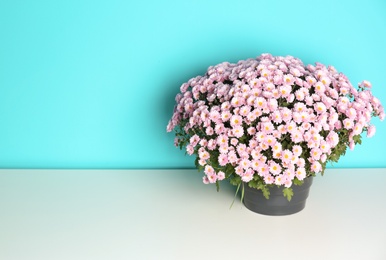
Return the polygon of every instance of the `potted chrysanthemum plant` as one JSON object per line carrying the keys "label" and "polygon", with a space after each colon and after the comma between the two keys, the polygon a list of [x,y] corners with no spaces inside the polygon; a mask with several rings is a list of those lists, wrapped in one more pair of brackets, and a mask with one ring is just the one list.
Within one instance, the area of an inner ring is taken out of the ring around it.
{"label": "potted chrysanthemum plant", "polygon": [[[379,117],[382,121],[385,116],[384,110],[379,100],[371,94],[371,82],[363,81],[355,89],[346,76],[331,66],[327,67],[320,63],[305,66],[300,59],[290,56],[283,57],[264,54],[255,59],[242,60],[235,64],[227,62],[209,67],[205,75],[193,78],[182,85],[176,97],[176,104],[173,115],[168,124],[167,131],[176,131],[175,145],[186,150],[187,154],[196,156],[195,164],[198,169],[204,172],[203,182],[216,184],[218,189],[220,180],[227,179],[232,184],[237,186],[237,192],[241,187],[243,200],[246,207],[256,212],[271,215],[283,215],[295,213],[303,209],[313,177],[318,173],[323,174],[328,162],[337,162],[347,149],[361,143],[361,134],[366,132],[368,138],[375,134],[375,126],[369,123],[372,117]],[[259,200],[253,196],[266,198]],[[276,205],[270,206],[271,201]]]}

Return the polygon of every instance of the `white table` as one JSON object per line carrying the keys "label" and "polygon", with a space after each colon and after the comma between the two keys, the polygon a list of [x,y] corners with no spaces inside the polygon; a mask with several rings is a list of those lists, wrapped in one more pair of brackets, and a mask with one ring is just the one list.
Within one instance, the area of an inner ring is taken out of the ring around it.
{"label": "white table", "polygon": [[205,185],[201,183],[202,174],[194,170],[0,170],[0,260],[46,260],[109,259],[113,260],[130,259],[272,259],[386,260],[386,169],[328,169],[323,177],[318,176],[314,181],[305,209],[298,214],[281,217],[269,217],[251,212],[237,200],[231,209],[235,188],[224,182],[218,194],[214,185]]}

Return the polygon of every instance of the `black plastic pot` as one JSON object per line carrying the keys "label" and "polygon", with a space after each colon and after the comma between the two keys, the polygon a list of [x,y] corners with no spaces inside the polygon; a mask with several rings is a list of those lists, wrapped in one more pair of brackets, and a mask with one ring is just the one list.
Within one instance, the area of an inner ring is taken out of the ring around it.
{"label": "black plastic pot", "polygon": [[313,177],[305,178],[303,185],[300,186],[294,185],[291,186],[294,194],[290,202],[283,195],[283,187],[279,187],[275,186],[270,188],[270,196],[267,200],[263,195],[262,191],[254,188],[250,188],[248,184],[244,184],[244,197],[243,202],[246,207],[250,210],[257,213],[265,215],[276,216],[288,215],[296,213],[304,209],[306,204],[306,200],[308,197],[311,184],[312,186]]}

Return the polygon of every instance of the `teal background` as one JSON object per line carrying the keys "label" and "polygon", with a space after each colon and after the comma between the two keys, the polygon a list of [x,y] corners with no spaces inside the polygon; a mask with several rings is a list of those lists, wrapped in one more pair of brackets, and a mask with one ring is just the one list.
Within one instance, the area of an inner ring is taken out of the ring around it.
{"label": "teal background", "polygon": [[[71,0],[63,1],[34,0],[30,1],[0,0],[0,168],[193,168],[193,159],[173,146],[173,133],[166,134],[166,125],[172,114],[174,99],[182,83],[206,71],[207,67],[225,61],[235,62],[267,52],[277,55],[291,55],[301,58],[306,64],[318,61],[335,67],[348,76],[353,84],[365,79],[373,82],[373,92],[386,106],[386,50],[386,1],[379,0],[365,1],[260,1],[252,0],[230,1],[170,1]],[[377,133],[373,138],[364,140],[362,146],[357,146],[354,152],[349,151],[335,167],[386,167],[386,162],[383,150],[386,144],[386,124],[376,119]]]}

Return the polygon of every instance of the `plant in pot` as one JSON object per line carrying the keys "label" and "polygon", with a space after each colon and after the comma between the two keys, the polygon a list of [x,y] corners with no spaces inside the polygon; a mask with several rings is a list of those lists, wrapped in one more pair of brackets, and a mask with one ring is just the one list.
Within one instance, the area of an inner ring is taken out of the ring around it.
{"label": "plant in pot", "polygon": [[209,67],[205,75],[195,77],[182,85],[176,97],[176,104],[173,115],[167,126],[167,131],[175,131],[175,145],[186,150],[187,154],[196,156],[195,164],[198,169],[204,172],[203,182],[216,184],[218,190],[220,181],[227,180],[241,190],[244,206],[255,212],[270,215],[284,215],[296,213],[304,208],[313,177],[319,173],[323,174],[328,162],[337,162],[347,149],[361,143],[361,134],[365,131],[370,138],[375,132],[375,126],[369,123],[372,117],[379,117],[382,121],[385,116],[384,110],[379,100],[371,94],[371,82],[365,81],[358,84],[358,88],[354,88],[346,76],[331,66],[327,67],[320,63],[305,66],[300,59],[290,56],[285,57],[263,54],[255,59],[242,60],[235,64],[227,62]]}

